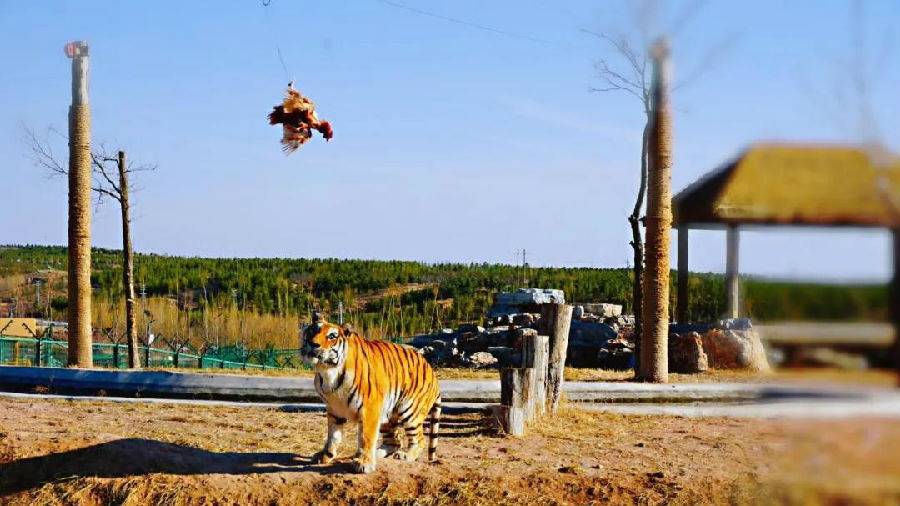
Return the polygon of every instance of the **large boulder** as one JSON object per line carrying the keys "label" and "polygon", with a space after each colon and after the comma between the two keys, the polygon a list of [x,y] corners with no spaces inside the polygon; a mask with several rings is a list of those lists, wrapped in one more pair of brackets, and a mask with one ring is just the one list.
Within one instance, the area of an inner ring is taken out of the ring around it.
{"label": "large boulder", "polygon": [[608,340],[618,337],[618,333],[609,325],[599,322],[588,322],[573,320],[571,323],[569,337],[569,345],[584,346],[604,346]]}
{"label": "large boulder", "polygon": [[669,371],[679,373],[697,373],[706,371],[708,368],[708,357],[704,351],[702,338],[698,332],[691,332],[683,335],[673,334],[669,337]]}
{"label": "large boulder", "polygon": [[496,294],[496,304],[502,306],[514,306],[553,303],[565,303],[564,291],[556,289],[521,288],[515,292],[501,292]]}
{"label": "large boulder", "polygon": [[764,347],[757,333],[751,328],[744,330],[733,330],[716,328],[708,331],[702,335],[703,348],[708,358],[709,367],[720,369],[745,369],[762,372],[770,370],[770,365],[767,358]]}

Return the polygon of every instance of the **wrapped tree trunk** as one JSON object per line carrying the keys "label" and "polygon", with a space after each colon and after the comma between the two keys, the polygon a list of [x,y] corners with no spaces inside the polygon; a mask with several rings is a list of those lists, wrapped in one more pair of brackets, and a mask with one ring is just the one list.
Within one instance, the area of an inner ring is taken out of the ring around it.
{"label": "wrapped tree trunk", "polygon": [[667,383],[668,370],[669,278],[670,272],[669,251],[672,215],[671,210],[672,121],[668,94],[669,78],[669,51],[667,42],[661,40],[654,44],[651,56],[653,60],[652,99],[652,126],[648,147],[649,162],[646,226],[645,260],[643,282],[643,310],[640,357],[640,379],[650,382]]}
{"label": "wrapped tree trunk", "polygon": [[91,267],[91,195],[92,167],[90,135],[91,121],[88,94],[88,46],[78,41],[66,45],[66,53],[72,60],[72,102],[69,113],[69,159],[68,180],[69,184],[68,205],[68,366],[92,368],[91,285],[90,281]]}
{"label": "wrapped tree trunk", "polygon": [[124,151],[119,151],[117,161],[119,176],[119,200],[121,213],[123,240],[123,287],[125,295],[126,325],[126,339],[128,354],[128,368],[139,368],[138,340],[135,325],[135,291],[133,277],[133,250],[130,229],[130,211],[126,156]]}

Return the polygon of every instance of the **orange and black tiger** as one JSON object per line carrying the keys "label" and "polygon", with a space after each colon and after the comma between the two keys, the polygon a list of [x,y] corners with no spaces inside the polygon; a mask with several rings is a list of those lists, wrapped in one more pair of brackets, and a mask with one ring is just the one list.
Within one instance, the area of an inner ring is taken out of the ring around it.
{"label": "orange and black tiger", "polygon": [[[415,461],[425,448],[424,421],[430,416],[428,459],[434,461],[441,406],[439,385],[433,370],[424,358],[412,348],[380,340],[368,340],[348,328],[328,323],[316,314],[314,322],[302,331],[301,354],[305,362],[316,370],[314,381],[316,390],[326,405],[328,433],[323,450],[313,456],[314,463],[327,463],[334,459],[346,422],[351,421],[358,424],[358,449],[353,462],[356,471],[366,473],[374,471],[377,457],[391,456],[408,461]],[[400,428],[408,447],[403,451],[396,435]],[[379,434],[382,442],[378,448]]]}

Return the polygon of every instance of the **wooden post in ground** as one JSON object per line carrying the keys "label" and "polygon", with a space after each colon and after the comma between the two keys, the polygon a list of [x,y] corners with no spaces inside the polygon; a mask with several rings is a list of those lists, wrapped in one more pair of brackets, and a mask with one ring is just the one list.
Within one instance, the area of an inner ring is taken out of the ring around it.
{"label": "wooden post in ground", "polygon": [[669,96],[669,50],[667,42],[661,40],[656,42],[651,50],[653,69],[651,90],[652,100],[651,120],[652,126],[648,147],[648,191],[647,195],[645,269],[643,279],[643,299],[639,375],[642,380],[657,383],[666,383],[668,378],[669,277],[670,273],[669,250],[672,217],[671,206],[672,124]]}
{"label": "wooden post in ground", "polygon": [[549,336],[543,335],[530,335],[523,338],[522,363],[524,368],[534,368],[534,386],[533,391],[534,395],[531,398],[531,402],[534,406],[532,410],[535,420],[541,417],[547,412],[547,402],[546,385],[548,373],[549,355]]}
{"label": "wooden post in ground", "polygon": [[82,42],[73,42],[66,45],[66,54],[72,61],[72,100],[69,112],[68,233],[68,366],[88,368],[93,367],[91,313],[91,185],[92,181],[91,134],[91,121],[88,97],[88,46]]}
{"label": "wooden post in ground", "polygon": [[546,402],[551,413],[557,411],[564,381],[564,370],[567,354],[568,342],[573,310],[573,306],[568,304],[557,304],[546,304],[542,306],[541,319],[549,337],[549,352],[546,383],[545,387]]}
{"label": "wooden post in ground", "polygon": [[534,368],[503,368],[501,372],[501,401],[499,417],[503,430],[510,435],[520,437],[524,435],[526,423],[529,418],[531,405],[529,401],[530,388],[533,382]]}

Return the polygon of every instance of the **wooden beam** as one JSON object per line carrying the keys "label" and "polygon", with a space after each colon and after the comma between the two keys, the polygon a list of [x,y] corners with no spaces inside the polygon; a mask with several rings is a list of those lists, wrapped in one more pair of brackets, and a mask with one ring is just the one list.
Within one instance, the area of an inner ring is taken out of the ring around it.
{"label": "wooden beam", "polygon": [[689,226],[683,223],[678,225],[678,263],[677,286],[676,319],[678,323],[688,323],[689,295],[688,277],[689,275]]}
{"label": "wooden beam", "polygon": [[739,314],[739,293],[740,289],[739,284],[739,231],[736,225],[731,225],[727,228],[726,235],[726,284],[727,312],[726,317],[731,318],[738,318]]}

